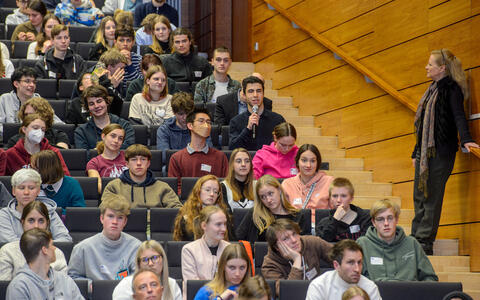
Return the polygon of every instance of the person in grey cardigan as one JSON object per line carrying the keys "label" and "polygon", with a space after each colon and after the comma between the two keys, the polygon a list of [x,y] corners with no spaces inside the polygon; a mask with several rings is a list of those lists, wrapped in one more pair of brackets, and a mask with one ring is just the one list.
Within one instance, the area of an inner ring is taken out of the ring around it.
{"label": "person in grey cardigan", "polygon": [[13,199],[8,204],[8,205],[0,210],[0,242],[4,243],[19,240],[24,230],[21,223],[21,217],[24,207],[31,202],[35,200],[40,201],[45,204],[48,210],[51,223],[49,229],[55,241],[62,241],[71,242],[72,240],[67,229],[64,225],[61,219],[56,212],[57,205],[54,201],[45,197],[37,197],[41,189],[41,177],[39,173],[33,169],[20,169],[13,175],[11,179]]}
{"label": "person in grey cardigan", "polygon": [[103,231],[78,243],[73,249],[68,267],[68,274],[74,279],[107,280],[120,280],[134,273],[136,264],[135,260],[136,252],[141,243],[138,239],[128,234],[122,232],[127,222],[127,217],[130,213],[130,204],[123,196],[117,195],[112,195],[111,197],[103,199],[100,205],[100,220],[103,225]]}
{"label": "person in grey cardigan", "polygon": [[53,242],[51,233],[43,229],[35,228],[25,232],[20,239],[20,247],[22,252],[25,257],[27,264],[21,269],[8,286],[6,296],[6,300],[27,299],[60,299],[79,300],[84,299],[80,292],[79,288],[69,276],[61,272],[54,271],[49,265],[56,260],[55,249]]}

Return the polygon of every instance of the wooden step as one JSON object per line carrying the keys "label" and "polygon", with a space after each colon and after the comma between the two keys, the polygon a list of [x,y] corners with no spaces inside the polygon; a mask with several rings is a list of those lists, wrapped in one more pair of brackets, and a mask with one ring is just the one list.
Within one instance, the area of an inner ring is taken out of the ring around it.
{"label": "wooden step", "polygon": [[439,281],[444,282],[462,282],[463,288],[464,291],[471,290],[478,290],[480,286],[480,273],[466,272],[438,272],[437,275],[439,277]]}
{"label": "wooden step", "polygon": [[[382,199],[389,199],[393,202],[397,203],[400,205],[401,201],[401,197],[391,196],[367,196],[357,195],[354,197],[353,204],[354,204],[364,209],[370,209],[375,202]],[[407,224],[409,223],[404,223]]]}
{"label": "wooden step", "polygon": [[314,126],[314,118],[311,116],[290,116],[288,117],[284,117],[286,121],[294,125],[295,127],[300,126]]}
{"label": "wooden step", "polygon": [[355,191],[355,195],[374,196],[391,196],[392,194],[392,184],[390,183],[378,183],[374,182],[372,183],[361,183],[354,185]]}
{"label": "wooden step", "polygon": [[[274,102],[275,102],[275,99],[279,98],[283,98],[285,97],[280,97],[278,96],[278,92],[277,90],[269,89],[265,89],[264,96],[270,99]],[[286,97],[284,98],[288,98],[290,97]]]}
{"label": "wooden step", "polygon": [[304,135],[321,135],[321,128],[317,127],[314,127],[296,126],[297,136]]}
{"label": "wooden step", "polygon": [[264,86],[265,90],[270,89],[274,88],[273,87],[273,83],[272,80],[266,79],[268,80],[265,80]]}
{"label": "wooden step", "polygon": [[299,146],[307,143],[316,145],[319,149],[326,148],[336,148],[337,146],[337,137],[331,136],[306,135],[301,135],[297,134],[296,144]]}
{"label": "wooden step", "polygon": [[328,170],[327,173],[328,174],[335,177],[344,177],[349,179],[354,185],[354,187],[356,183],[361,183],[372,182],[372,178],[373,176],[372,172],[368,171],[353,171],[333,170]]}
{"label": "wooden step", "polygon": [[[281,113],[280,111],[284,110],[285,109],[293,109],[292,104],[288,103],[284,103],[280,102],[281,103],[273,102],[272,109],[274,112]],[[296,109],[295,107],[294,109]]]}
{"label": "wooden step", "polygon": [[433,252],[435,256],[454,256],[458,255],[459,249],[459,241],[456,239],[439,239],[434,242],[433,248]]}
{"label": "wooden step", "polygon": [[287,119],[290,117],[294,117],[299,116],[298,110],[297,108],[289,107],[290,108],[285,108],[276,110],[274,111],[280,114],[285,118]]}
{"label": "wooden step", "polygon": [[470,272],[470,256],[439,256],[435,255],[433,256],[427,256],[432,264],[434,269],[436,273],[443,272]]}
{"label": "wooden step", "polygon": [[229,70],[231,72],[244,72],[253,73],[255,69],[255,65],[253,63],[249,62],[232,62],[232,63]]}
{"label": "wooden step", "polygon": [[472,299],[476,300],[480,300],[480,290],[478,289],[473,290],[469,289],[467,290],[463,289],[463,292],[467,293],[468,295],[472,297]]}
{"label": "wooden step", "polygon": [[345,150],[336,148],[327,148],[319,150],[321,151],[322,159],[325,161],[332,160],[330,159],[337,158],[345,158]]}
{"label": "wooden step", "polygon": [[[364,163],[363,159],[351,158],[335,158],[328,161],[330,169],[331,170],[337,170],[356,171],[360,171],[364,170]],[[327,162],[326,160],[322,158],[322,160],[326,161]]]}
{"label": "wooden step", "polygon": [[229,73],[228,73],[232,79],[239,81],[240,83],[242,82],[244,78],[248,77],[251,73],[251,72],[233,71],[229,71]]}

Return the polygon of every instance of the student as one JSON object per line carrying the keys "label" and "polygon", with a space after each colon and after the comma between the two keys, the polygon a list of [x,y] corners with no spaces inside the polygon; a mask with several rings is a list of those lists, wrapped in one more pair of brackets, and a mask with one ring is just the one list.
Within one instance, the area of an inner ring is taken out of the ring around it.
{"label": "student", "polygon": [[135,32],[132,27],[127,26],[122,28],[117,21],[118,28],[115,32],[115,46],[125,57],[127,61],[126,65],[124,68],[124,77],[122,83],[123,87],[122,87],[125,92],[122,96],[126,96],[127,83],[132,81],[138,78],[142,77],[141,72],[140,64],[142,59],[140,55],[132,51],[133,47],[135,43]]}
{"label": "student", "polygon": [[[136,270],[148,270],[153,272],[160,278],[160,283],[163,287],[163,300],[182,300],[182,292],[175,279],[169,277],[167,256],[161,244],[154,240],[149,240],[143,242],[138,249],[136,256]],[[130,275],[119,282],[115,288],[112,295],[112,300],[131,300],[133,295],[132,286],[134,276]]]}
{"label": "student", "polygon": [[[219,207],[226,212],[227,211],[227,207],[223,201],[218,178],[212,175],[207,175],[198,179],[183,207],[179,211],[174,222],[173,239],[177,241],[191,241],[197,238],[195,235],[195,221],[199,216],[203,207],[215,205]],[[228,230],[225,234],[227,240],[229,239]],[[229,227],[232,225],[227,222],[227,226]]]}
{"label": "student", "polygon": [[239,286],[238,291],[238,300],[268,300],[272,299],[272,294],[269,286],[262,275],[258,275],[251,277],[245,279],[243,283]]}
{"label": "student", "polygon": [[222,186],[223,198],[230,210],[241,208],[252,208],[254,204],[254,189],[256,181],[254,179],[250,153],[245,148],[237,148],[231,153],[229,164],[228,173],[225,179],[221,184]]}
{"label": "student", "polygon": [[91,116],[87,123],[81,125],[76,128],[74,133],[75,147],[81,149],[94,149],[96,145],[101,139],[101,133],[104,128],[111,123],[120,124],[125,131],[125,137],[121,149],[124,149],[135,143],[135,134],[133,129],[129,122],[115,115],[108,112],[108,107],[110,103],[110,98],[107,89],[100,85],[94,85],[85,89],[82,95],[83,105],[89,112]]}
{"label": "student", "polygon": [[329,242],[337,242],[344,239],[350,239],[355,240],[364,235],[372,224],[369,212],[350,203],[354,200],[354,188],[351,182],[346,178],[340,178],[342,177],[334,179],[329,189],[330,206],[334,208],[330,210],[329,216],[317,221],[316,234]]}
{"label": "student", "polygon": [[30,114],[24,117],[20,131],[22,136],[14,146],[6,151],[7,160],[6,167],[6,174],[11,175],[18,170],[22,168],[28,168],[30,165],[30,159],[32,155],[42,150],[51,150],[55,152],[59,158],[65,175],[69,176],[70,173],[58,148],[52,146],[45,137],[46,123],[39,114],[33,113],[35,114]]}
{"label": "student", "polygon": [[29,44],[27,51],[27,59],[41,59],[49,49],[53,46],[51,34],[51,31],[55,25],[57,25],[61,23],[58,17],[53,14],[49,13],[43,18],[41,32],[36,36],[36,41]]}
{"label": "student", "polygon": [[59,24],[54,26],[51,32],[53,47],[46,52],[44,57],[35,64],[35,69],[39,77],[43,78],[68,79],[77,79],[79,75],[85,71],[86,67],[83,58],[79,55],[74,53],[69,47],[70,41],[69,30],[66,25]]}
{"label": "student", "polygon": [[157,207],[174,208],[183,207],[177,196],[170,186],[166,183],[155,178],[152,171],[149,169],[151,161],[151,152],[145,145],[135,144],[127,148],[125,152],[125,157],[128,169],[124,170],[120,177],[109,182],[104,191],[102,196],[102,200],[113,195],[121,195],[131,203],[131,207]]}
{"label": "student", "polygon": [[[0,280],[12,280],[18,272],[26,263],[25,258],[22,253],[20,247],[20,242],[17,240],[4,245],[0,249]],[[45,204],[39,201],[33,201],[26,205],[22,212],[21,221],[24,232],[34,228],[39,228],[47,231],[50,226],[50,219],[48,210]],[[55,251],[56,261],[50,264],[50,266],[53,270],[67,274],[67,263],[64,254],[60,249],[56,248]]]}
{"label": "student", "polygon": [[10,60],[3,57],[3,54],[0,50],[0,78],[11,78],[11,76],[13,73],[15,69],[11,61]]}
{"label": "student", "polygon": [[[68,102],[67,111],[65,117],[65,122],[69,124],[74,124],[76,125],[86,123],[90,117],[89,112],[87,108],[83,106],[83,101],[81,96],[79,96]],[[88,87],[93,85],[92,78],[92,74],[87,72],[81,74],[77,81],[76,85],[77,93],[81,95],[84,90]]]}
{"label": "student", "polygon": [[328,253],[333,245],[318,237],[308,235],[300,236],[300,228],[298,224],[288,219],[276,219],[267,229],[266,237],[268,244],[268,252],[264,259],[262,266],[262,275],[267,279],[282,280],[312,280],[321,274],[323,268],[328,268],[331,266],[329,260]]}
{"label": "student", "polygon": [[152,35],[154,23],[155,18],[159,15],[152,13],[152,14],[148,14],[142,21],[141,23],[141,27],[136,31],[135,36],[137,48],[137,54],[141,55],[146,53],[141,51],[141,46],[149,47],[152,43]]}
{"label": "student", "polygon": [[295,157],[298,151],[298,147],[295,145],[296,139],[296,129],[292,124],[285,122],[274,127],[273,132],[273,137],[274,141],[269,145],[264,145],[261,149],[257,151],[252,161],[255,178],[257,179],[266,174],[271,175],[276,178],[287,178],[295,176],[298,172],[295,163]]}
{"label": "student", "polygon": [[13,10],[13,13],[6,16],[5,23],[7,25],[18,25],[26,22],[29,21],[28,8],[29,0],[16,0],[16,2],[17,8]]}
{"label": "student", "polygon": [[167,54],[171,54],[170,41],[170,36],[172,29],[170,22],[165,16],[161,15],[157,15],[153,21],[152,31],[151,40],[152,38],[151,46],[146,49],[146,53]]}
{"label": "student", "polygon": [[123,232],[127,222],[127,218],[130,213],[130,204],[121,196],[115,195],[107,199],[103,199],[100,205],[100,220],[103,226],[102,232],[84,240],[74,246],[69,263],[68,274],[74,279],[107,280],[120,280],[132,274],[135,270],[135,254],[141,243],[139,240],[132,236]]}
{"label": "student", "polygon": [[53,270],[50,266],[56,259],[55,248],[51,233],[43,229],[35,228],[23,233],[20,242],[20,248],[24,256],[27,263],[18,273],[8,286],[6,294],[6,299],[10,300],[23,299],[58,299],[62,298],[74,300],[84,299],[78,287],[72,279],[66,274]]}
{"label": "student", "polygon": [[162,65],[157,65],[149,68],[144,78],[144,85],[143,92],[133,96],[130,106],[129,119],[132,123],[141,124],[149,126],[163,124],[168,119],[174,116],[171,105],[172,95],[168,94],[167,75]]}
{"label": "student", "polygon": [[116,22],[112,16],[107,16],[103,18],[97,31],[95,39],[95,43],[96,43],[94,47],[90,49],[88,60],[99,60],[100,56],[108,50],[114,46],[115,40]]}
{"label": "student", "polygon": [[37,35],[41,30],[42,22],[44,17],[47,13],[47,9],[44,3],[40,0],[32,0],[28,5],[27,9],[27,13],[29,16],[29,21],[20,24],[16,26],[11,38],[12,43],[17,40],[26,41],[35,41]]}
{"label": "student", "polygon": [[334,177],[326,175],[326,173],[320,170],[322,162],[321,154],[316,146],[312,144],[304,144],[299,149],[295,157],[295,165],[299,172],[293,177],[287,178],[282,182],[282,186],[285,192],[288,196],[289,202],[295,207],[300,209],[304,208],[309,209],[325,209],[330,208],[329,201],[329,189]]}
{"label": "student", "polygon": [[400,209],[399,205],[387,199],[375,201],[370,211],[370,214],[373,226],[369,227],[365,236],[360,237],[357,241],[359,245],[363,248],[363,274],[370,279],[376,281],[396,281],[400,280],[419,281],[438,281],[438,278],[429,260],[419,242],[413,236],[407,236],[401,227],[397,226],[400,213]]}
{"label": "student", "polygon": [[310,232],[311,228],[306,228],[306,221],[304,215],[297,209],[292,206],[288,201],[279,181],[270,175],[265,175],[258,180],[255,187],[255,198],[254,207],[249,210],[236,230],[236,237],[240,240],[246,240],[252,243],[256,241],[266,241],[266,229],[277,219],[283,218],[290,219],[299,224],[302,234]]}
{"label": "student", "polygon": [[40,201],[47,206],[50,219],[50,225],[48,229],[52,234],[55,241],[63,242],[61,241],[71,242],[72,239],[60,218],[56,212],[57,205],[53,200],[43,197],[38,196],[41,190],[41,177],[39,173],[32,169],[22,169],[14,173],[11,180],[13,198],[8,205],[0,210],[0,243],[15,241],[19,239],[23,233],[23,229],[21,221],[21,216],[26,205],[35,200]]}
{"label": "student", "polygon": [[60,18],[65,25],[76,26],[98,26],[104,16],[100,9],[96,8],[90,1],[76,0],[65,0],[56,5],[55,15]]}
{"label": "student", "polygon": [[122,144],[125,136],[125,131],[119,124],[111,123],[104,128],[101,135],[102,141],[98,142],[96,147],[98,154],[97,156],[93,158],[87,163],[86,170],[88,177],[94,177],[98,178],[98,188],[100,194],[102,190],[102,177],[113,177],[115,178],[120,177],[124,170],[128,169],[125,157],[124,151],[120,150]]}
{"label": "student", "polygon": [[138,270],[133,277],[132,287],[133,291],[132,299],[137,300],[162,300],[164,287],[158,275],[152,271],[148,270]]}
{"label": "student", "polygon": [[179,19],[177,10],[173,7],[167,4],[165,0],[153,0],[155,1],[148,2],[138,5],[135,9],[135,27],[139,27],[142,21],[148,14],[155,13],[159,15],[163,15],[170,20],[171,23],[178,27],[179,25]]}
{"label": "student", "polygon": [[252,266],[250,264],[250,259],[243,245],[241,244],[230,244],[225,249],[221,255],[218,264],[218,269],[213,280],[208,283],[198,290],[194,300],[207,300],[215,298],[218,299],[232,299],[238,296],[237,292],[239,285],[246,281],[251,275]]}
{"label": "student", "polygon": [[[129,12],[130,14],[134,12],[136,6],[140,5],[143,1],[137,1],[117,0],[106,0],[103,7],[102,8],[103,13],[111,15],[118,11],[122,11]],[[133,15],[132,17],[132,27],[133,25]]]}
{"label": "student", "polygon": [[213,279],[216,273],[219,258],[225,249],[230,243],[224,240],[225,235],[227,231],[227,218],[225,212],[222,208],[215,206],[207,206],[201,210],[200,214],[196,222],[198,232],[203,232],[202,236],[196,240],[185,245],[182,249],[181,257],[182,275],[184,283],[188,280],[209,280]]}

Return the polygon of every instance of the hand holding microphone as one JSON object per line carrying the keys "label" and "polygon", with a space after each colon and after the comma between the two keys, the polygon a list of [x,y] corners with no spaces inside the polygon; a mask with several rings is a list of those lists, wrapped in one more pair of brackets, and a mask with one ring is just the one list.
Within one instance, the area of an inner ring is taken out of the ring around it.
{"label": "hand holding microphone", "polygon": [[258,113],[258,105],[254,105],[252,108],[252,114],[250,115],[247,127],[252,130],[252,136],[254,140],[256,137],[256,129],[258,125],[259,118]]}

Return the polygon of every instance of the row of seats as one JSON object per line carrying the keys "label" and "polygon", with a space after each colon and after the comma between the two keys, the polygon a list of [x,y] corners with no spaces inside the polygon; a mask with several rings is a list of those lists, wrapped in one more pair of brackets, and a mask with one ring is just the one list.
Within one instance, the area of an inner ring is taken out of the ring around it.
{"label": "row of seats", "polygon": [[[10,58],[23,58],[23,59],[27,58],[27,53],[29,45],[33,42],[29,41],[16,41],[12,43],[11,40],[0,40],[0,41],[6,45],[9,50]],[[76,42],[78,43],[72,41],[69,46],[73,51],[81,56],[84,60],[88,60],[89,54],[90,49],[94,47],[96,43],[80,42]]]}
{"label": "row of seats", "polygon": [[[44,98],[49,99],[62,99],[62,101],[67,101],[64,99],[70,99],[72,95],[72,92],[76,84],[77,80],[69,79],[61,79],[57,81],[56,79],[47,79],[37,78],[36,88],[35,92],[39,94]],[[0,94],[8,93],[13,90],[11,78],[0,78]],[[38,61],[36,60],[18,60],[14,59],[13,61],[17,62],[24,61]],[[62,113],[60,110],[58,113]]]}
{"label": "row of seats", "polygon": [[[76,26],[69,26],[70,38],[71,42],[89,42],[92,35],[96,29],[96,27]],[[3,29],[0,32],[0,40],[10,40],[15,29],[17,25],[7,24],[0,23],[0,27]]]}
{"label": "row of seats", "polygon": [[[34,59],[15,59],[11,58],[10,60],[12,63],[15,69],[22,67],[29,67],[34,68],[38,60]],[[85,61],[86,67],[87,69],[91,68],[97,64],[99,62],[97,61]]]}

